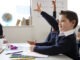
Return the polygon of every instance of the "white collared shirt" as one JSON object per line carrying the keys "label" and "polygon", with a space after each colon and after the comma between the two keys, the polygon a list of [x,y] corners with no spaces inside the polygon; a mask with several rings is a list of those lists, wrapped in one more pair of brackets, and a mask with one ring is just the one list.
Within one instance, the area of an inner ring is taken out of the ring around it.
{"label": "white collared shirt", "polygon": [[65,32],[60,32],[59,36],[68,36],[74,33],[75,33],[75,29],[70,30]]}

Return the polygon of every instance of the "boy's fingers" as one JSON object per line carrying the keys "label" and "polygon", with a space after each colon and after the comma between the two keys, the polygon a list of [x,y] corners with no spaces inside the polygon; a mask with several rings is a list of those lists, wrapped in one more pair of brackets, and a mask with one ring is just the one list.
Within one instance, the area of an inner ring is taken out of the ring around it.
{"label": "boy's fingers", "polygon": [[40,2],[40,6],[41,8],[41,4]]}
{"label": "boy's fingers", "polygon": [[39,7],[39,3],[37,1],[37,7]]}
{"label": "boy's fingers", "polygon": [[33,11],[38,11],[38,9],[34,9]]}
{"label": "boy's fingers", "polygon": [[40,8],[41,6],[41,2],[40,5],[37,1],[37,7]]}
{"label": "boy's fingers", "polygon": [[53,0],[52,3],[55,4],[56,2],[57,1]]}
{"label": "boy's fingers", "polygon": [[34,9],[34,11],[37,11],[37,9]]}

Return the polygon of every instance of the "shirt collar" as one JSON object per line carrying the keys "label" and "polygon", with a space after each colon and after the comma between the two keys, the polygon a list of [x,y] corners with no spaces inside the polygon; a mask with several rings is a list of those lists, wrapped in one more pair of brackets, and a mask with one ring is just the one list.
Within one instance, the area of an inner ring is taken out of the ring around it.
{"label": "shirt collar", "polygon": [[75,31],[75,29],[70,30],[65,32],[60,32],[60,34],[59,35],[63,34],[64,36],[68,36],[74,33]]}

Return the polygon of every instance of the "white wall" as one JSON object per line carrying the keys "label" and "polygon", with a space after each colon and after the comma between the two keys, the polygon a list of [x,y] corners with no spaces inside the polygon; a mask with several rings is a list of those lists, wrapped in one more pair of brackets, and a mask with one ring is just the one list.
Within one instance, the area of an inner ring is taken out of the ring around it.
{"label": "white wall", "polygon": [[[13,27],[3,27],[3,31],[6,39],[10,42],[12,43],[13,42],[17,42],[15,43],[19,42],[17,43],[26,42],[28,40],[37,40],[39,42],[45,41],[44,40],[46,37],[48,33],[48,31],[49,29],[44,31],[44,29],[43,31],[44,27],[38,26],[41,28],[37,28],[32,26],[24,26],[22,27],[17,26]],[[47,29],[47,27],[44,28]]]}
{"label": "white wall", "polygon": [[[68,10],[69,10],[75,11],[77,13],[79,21],[78,20],[78,25],[80,25],[80,0],[73,0],[75,1],[71,0],[67,0],[68,4],[68,8],[67,6]],[[75,4],[75,2],[76,2],[76,3]]]}
{"label": "white wall", "polygon": [[6,39],[10,42],[26,42],[28,40],[32,40],[32,27],[28,27],[24,26],[22,27],[17,26],[13,27],[3,27],[4,34]]}

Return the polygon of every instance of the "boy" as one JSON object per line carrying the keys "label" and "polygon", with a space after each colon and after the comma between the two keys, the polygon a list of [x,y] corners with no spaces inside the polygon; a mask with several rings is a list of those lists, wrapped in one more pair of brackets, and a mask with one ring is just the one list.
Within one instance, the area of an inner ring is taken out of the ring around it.
{"label": "boy", "polygon": [[41,10],[41,5],[37,4],[37,9],[35,10],[41,13],[41,14],[52,27],[54,27],[55,30],[56,28],[56,36],[54,40],[53,39],[54,43],[53,44],[45,43],[46,44],[40,43],[36,43],[32,45],[31,46],[31,50],[36,52],[44,54],[51,55],[63,54],[68,56],[75,60],[79,60],[79,54],[77,48],[76,41],[76,37],[74,31],[76,30],[74,30],[78,23],[78,18],[76,13],[72,11],[67,11],[69,10],[65,11],[61,11],[60,13],[60,17],[58,23],[57,22],[54,17],[52,17]]}

